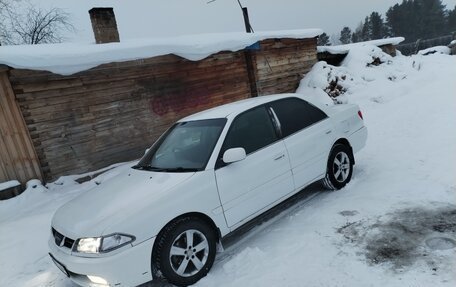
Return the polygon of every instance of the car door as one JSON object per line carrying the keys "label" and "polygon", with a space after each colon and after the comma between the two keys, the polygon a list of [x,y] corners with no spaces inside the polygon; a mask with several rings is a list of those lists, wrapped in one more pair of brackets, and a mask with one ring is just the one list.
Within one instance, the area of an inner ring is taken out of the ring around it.
{"label": "car door", "polygon": [[218,189],[227,224],[230,227],[241,224],[294,190],[288,155],[284,143],[279,138],[277,131],[274,126],[270,115],[265,106],[261,106],[245,112],[237,116],[232,123],[226,137],[220,153],[221,159],[225,150],[241,147],[245,149],[247,155],[245,159],[231,164],[225,164],[220,159],[215,170]]}
{"label": "car door", "polygon": [[289,154],[291,167],[296,189],[300,189],[312,182],[322,177],[326,173],[327,157],[333,142],[333,126],[327,115],[321,110],[305,101],[298,98],[287,98],[270,103],[270,106],[277,117],[279,122],[284,142]]}

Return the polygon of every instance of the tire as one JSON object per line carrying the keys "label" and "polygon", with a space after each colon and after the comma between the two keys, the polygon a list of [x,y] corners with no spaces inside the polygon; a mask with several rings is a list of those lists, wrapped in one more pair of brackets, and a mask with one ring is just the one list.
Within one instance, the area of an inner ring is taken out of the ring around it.
{"label": "tire", "polygon": [[333,146],[328,159],[326,177],[322,180],[325,187],[332,190],[337,190],[343,188],[351,179],[353,171],[354,157],[351,149],[349,146],[342,144],[337,144]]}
{"label": "tire", "polygon": [[217,236],[213,229],[205,222],[197,218],[191,217],[186,217],[177,220],[166,226],[157,239],[158,240],[155,246],[153,256],[153,260],[155,267],[168,282],[177,286],[186,286],[194,284],[208,273],[212,266],[215,258],[216,250],[216,242]]}

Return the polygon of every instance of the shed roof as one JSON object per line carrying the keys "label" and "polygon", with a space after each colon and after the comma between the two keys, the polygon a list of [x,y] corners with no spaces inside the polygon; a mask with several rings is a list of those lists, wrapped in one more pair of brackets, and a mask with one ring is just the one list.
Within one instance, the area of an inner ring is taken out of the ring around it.
{"label": "shed roof", "polygon": [[236,51],[241,50],[261,40],[277,38],[289,38],[298,39],[313,38],[323,33],[321,29],[302,29],[299,30],[265,31],[253,33],[246,33],[236,32],[230,33],[189,35],[174,37],[130,40],[117,43],[100,44],[86,43],[67,43],[34,45],[0,46],[0,64],[4,64],[14,68],[50,71],[57,74],[68,75],[89,69],[105,63],[129,61],[170,54],[174,54],[193,61],[204,59],[210,55],[222,51]]}
{"label": "shed roof", "polygon": [[326,52],[332,54],[347,54],[350,50],[351,48],[368,45],[382,46],[387,45],[397,45],[405,40],[405,38],[401,37],[394,37],[392,38],[380,39],[361,42],[342,45],[330,46],[318,46],[316,50],[320,53]]}

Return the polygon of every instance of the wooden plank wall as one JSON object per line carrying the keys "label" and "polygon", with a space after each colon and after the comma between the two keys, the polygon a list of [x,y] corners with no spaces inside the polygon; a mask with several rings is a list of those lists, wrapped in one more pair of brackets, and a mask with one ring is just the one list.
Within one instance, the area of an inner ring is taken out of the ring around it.
{"label": "wooden plank wall", "polygon": [[392,44],[388,44],[386,45],[382,45],[378,47],[381,48],[383,52],[388,54],[392,56],[393,57],[395,57],[397,55],[396,46]]}
{"label": "wooden plank wall", "polygon": [[225,103],[249,97],[250,93],[243,51],[234,53],[230,52],[215,54],[203,60],[194,62],[172,55],[163,56],[142,60],[102,65],[96,68],[70,76],[63,76],[41,71],[19,70],[10,70],[10,80],[35,147],[46,180],[52,180],[62,175],[81,173],[98,169],[114,163],[132,160],[142,156],[146,148],[150,146],[157,137],[177,119],[202,110]]}
{"label": "wooden plank wall", "polygon": [[0,182],[12,180],[17,180],[23,183],[31,179],[42,179],[38,159],[33,146],[20,110],[15,100],[13,92],[7,76],[7,70],[0,67]]}
{"label": "wooden plank wall", "polygon": [[[105,64],[87,71],[68,76],[57,75],[49,72],[14,69],[9,70],[9,79],[35,148],[45,180],[53,180],[62,175],[83,173],[101,168],[114,163],[132,160],[141,157],[145,149],[150,146],[157,137],[177,119],[204,109],[256,95],[256,91],[252,91],[247,70],[246,51],[237,52],[220,52],[200,61],[190,61],[174,55],[168,55],[128,62]],[[307,72],[317,60],[316,51],[316,39],[295,40],[291,39],[262,40],[260,50],[248,52],[254,72],[250,74],[250,80],[255,80],[259,95],[288,92],[294,92],[298,86],[303,74]]]}
{"label": "wooden plank wall", "polygon": [[269,39],[261,42],[260,50],[253,53],[253,60],[256,65],[256,76],[258,95],[266,95],[278,93],[286,93],[295,92],[303,75],[307,73],[317,61],[317,53],[316,49],[317,41],[315,37],[311,39]]}

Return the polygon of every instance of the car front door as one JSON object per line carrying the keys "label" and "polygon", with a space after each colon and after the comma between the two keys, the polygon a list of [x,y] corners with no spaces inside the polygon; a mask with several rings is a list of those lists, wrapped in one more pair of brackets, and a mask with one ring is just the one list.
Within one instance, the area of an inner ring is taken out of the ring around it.
{"label": "car front door", "polygon": [[280,124],[283,140],[290,156],[290,162],[296,189],[300,189],[323,176],[326,172],[327,158],[334,139],[332,123],[323,111],[305,101],[298,98],[288,98],[272,102],[270,105],[278,119]]}
{"label": "car front door", "polygon": [[216,177],[218,189],[228,227],[240,225],[288,194],[294,190],[288,155],[284,142],[280,140],[269,113],[264,105],[241,113],[232,123],[226,137],[220,153],[219,159],[227,149],[243,147],[247,153],[246,159],[226,165],[220,158],[216,167]]}

